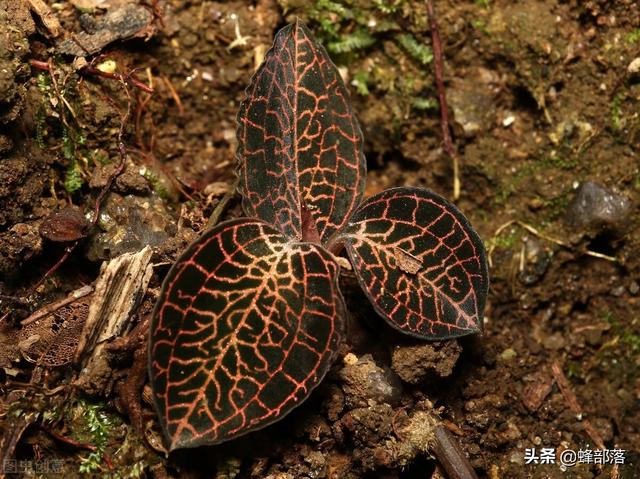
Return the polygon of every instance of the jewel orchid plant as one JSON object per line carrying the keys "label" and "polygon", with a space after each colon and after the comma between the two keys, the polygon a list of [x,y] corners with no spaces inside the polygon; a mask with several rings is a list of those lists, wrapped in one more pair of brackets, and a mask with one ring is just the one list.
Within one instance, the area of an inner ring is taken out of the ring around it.
{"label": "jewel orchid plant", "polygon": [[166,276],[153,316],[150,335],[149,374],[157,412],[171,450],[220,443],[274,423],[304,401],[323,378],[335,358],[345,330],[345,307],[339,287],[340,253],[345,251],[358,281],[376,311],[387,323],[407,335],[432,340],[456,337],[480,331],[488,286],[487,262],[482,242],[460,210],[428,189],[403,187],[390,189],[362,201],[366,175],[362,133],[351,107],[348,91],[326,51],[300,21],[282,28],[247,90],[238,115],[238,188],[246,217],[223,222],[204,233],[181,254]]}

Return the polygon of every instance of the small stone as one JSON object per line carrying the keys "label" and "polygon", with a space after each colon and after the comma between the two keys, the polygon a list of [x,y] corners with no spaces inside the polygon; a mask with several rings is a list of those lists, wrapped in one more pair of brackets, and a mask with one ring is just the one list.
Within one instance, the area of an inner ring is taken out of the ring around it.
{"label": "small stone", "polygon": [[640,291],[640,285],[637,281],[633,280],[629,286],[629,292],[633,295],[637,295]]}
{"label": "small stone", "polygon": [[610,325],[608,324],[604,327],[600,327],[587,329],[582,332],[584,336],[586,342],[591,346],[598,346],[602,343],[603,339],[603,334],[606,330],[610,329]]}
{"label": "small stone", "polygon": [[510,114],[504,118],[502,122],[502,124],[504,127],[508,127],[514,123],[515,121],[515,116],[512,114]]}
{"label": "small stone", "polygon": [[624,295],[625,291],[625,287],[623,285],[619,285],[611,290],[611,294],[616,297],[620,297]]}
{"label": "small stone", "polygon": [[100,63],[95,67],[100,71],[106,73],[112,73],[116,72],[117,68],[117,63],[113,60],[109,59],[105,61]]}
{"label": "small stone", "polygon": [[510,459],[509,459],[512,464],[516,464],[521,465],[525,463],[524,455],[522,451],[515,451],[510,455]]}
{"label": "small stone", "polygon": [[183,46],[188,47],[192,47],[198,43],[199,39],[197,35],[193,33],[188,33],[182,37],[182,42]]}
{"label": "small stone", "polygon": [[614,433],[613,426],[610,420],[602,417],[596,417],[591,420],[592,424],[595,428],[600,434],[604,442],[607,443],[614,438]]}
{"label": "small stone", "polygon": [[355,354],[350,352],[351,353],[348,353],[344,356],[343,361],[346,365],[354,365],[358,362],[358,358]]}
{"label": "small stone", "polygon": [[561,333],[554,333],[543,340],[543,344],[546,349],[557,351],[565,347],[565,342],[564,338]]}
{"label": "small stone", "polygon": [[588,181],[580,184],[573,199],[569,205],[565,214],[565,222],[575,230],[603,230],[613,232],[620,232],[627,223],[631,210],[631,202],[627,197],[607,189],[596,183]]}
{"label": "small stone", "polygon": [[547,270],[551,260],[550,254],[546,249],[544,245],[538,238],[532,237],[527,237],[524,241],[524,253],[525,257],[524,268],[519,274],[519,278],[522,283],[526,285],[533,285],[543,277]]}
{"label": "small stone", "polygon": [[494,93],[488,85],[482,83],[474,76],[473,78],[463,79],[457,79],[453,81],[451,88],[447,90],[447,97],[450,103],[456,123],[461,126],[465,136],[472,137],[486,130],[493,124],[495,115],[494,102]]}
{"label": "small stone", "polygon": [[640,57],[638,57],[633,60],[632,60],[627,69],[628,73],[633,74],[640,72]]}
{"label": "small stone", "polygon": [[517,352],[512,348],[507,348],[501,353],[500,358],[501,360],[505,361],[509,361],[517,356]]}

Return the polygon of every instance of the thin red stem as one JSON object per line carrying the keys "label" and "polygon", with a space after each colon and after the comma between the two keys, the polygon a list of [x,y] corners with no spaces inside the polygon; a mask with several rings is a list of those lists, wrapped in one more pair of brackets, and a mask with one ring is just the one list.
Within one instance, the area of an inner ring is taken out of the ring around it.
{"label": "thin red stem", "polygon": [[434,59],[435,78],[438,94],[441,117],[441,126],[445,151],[453,162],[454,176],[454,200],[459,197],[459,170],[457,153],[452,140],[449,124],[449,114],[446,99],[446,92],[444,84],[443,65],[443,55],[442,44],[434,7],[432,0],[427,0],[427,7],[429,18],[432,40],[432,44]]}

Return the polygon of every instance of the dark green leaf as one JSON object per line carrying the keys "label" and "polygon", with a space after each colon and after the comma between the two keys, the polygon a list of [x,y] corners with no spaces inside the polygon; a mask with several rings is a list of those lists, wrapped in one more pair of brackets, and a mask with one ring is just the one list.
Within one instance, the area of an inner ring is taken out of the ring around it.
{"label": "dark green leaf", "polygon": [[153,317],[150,339],[150,378],[157,410],[171,449],[218,443],[263,427],[277,420],[301,403],[322,379],[334,358],[343,330],[343,302],[337,287],[338,266],[321,246],[294,242],[260,220],[239,219],[220,224],[206,233],[188,248],[173,266],[166,278]]}
{"label": "dark green leaf", "polygon": [[[243,197],[243,207],[247,215],[260,218],[277,227],[282,233],[295,238],[315,241],[316,235],[324,242],[345,223],[360,201],[364,189],[365,163],[362,151],[362,134],[352,111],[348,92],[337,70],[325,50],[302,23],[298,22],[282,29],[276,36],[273,48],[268,52],[262,65],[252,80],[238,116],[239,190]],[[304,211],[310,212],[310,221],[304,229]],[[318,234],[307,236],[314,229]]]}
{"label": "dark green leaf", "polygon": [[440,339],[464,335],[482,330],[483,313],[488,287],[488,273],[484,247],[481,240],[458,209],[443,198],[428,190],[417,188],[394,188],[366,200],[356,212],[340,238],[344,243],[359,281],[378,313],[394,327],[413,336],[431,339]]}

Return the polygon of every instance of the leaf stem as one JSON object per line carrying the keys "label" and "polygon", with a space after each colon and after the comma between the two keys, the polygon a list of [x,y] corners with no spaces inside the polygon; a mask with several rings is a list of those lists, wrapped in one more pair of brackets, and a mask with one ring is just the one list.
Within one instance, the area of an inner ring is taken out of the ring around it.
{"label": "leaf stem", "polygon": [[438,93],[441,117],[441,126],[445,151],[453,163],[453,197],[456,201],[460,196],[460,177],[458,156],[455,147],[453,143],[449,126],[449,115],[446,100],[446,93],[443,78],[443,59],[442,44],[433,4],[432,0],[427,0],[427,7],[430,25],[432,40],[432,45],[434,56],[434,61],[435,77]]}

